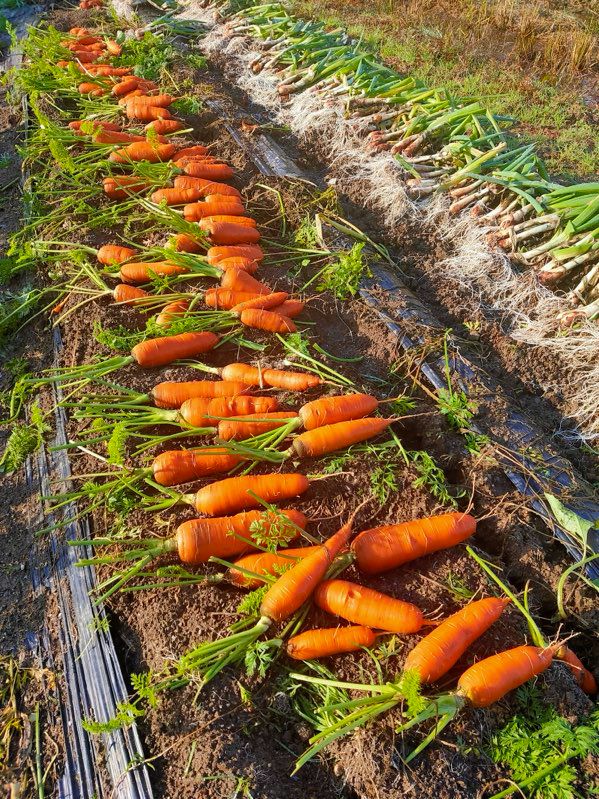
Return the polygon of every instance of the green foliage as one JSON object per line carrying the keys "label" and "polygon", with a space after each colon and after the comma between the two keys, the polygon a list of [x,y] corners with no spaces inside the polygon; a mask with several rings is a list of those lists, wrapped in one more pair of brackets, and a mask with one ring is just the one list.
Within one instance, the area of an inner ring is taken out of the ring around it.
{"label": "green foliage", "polygon": [[144,333],[139,331],[133,331],[121,325],[118,325],[111,328],[104,328],[99,320],[94,326],[93,335],[98,343],[110,349],[120,352],[128,352],[144,338]]}
{"label": "green foliage", "polygon": [[369,470],[369,479],[372,496],[376,499],[380,506],[384,505],[392,494],[398,492],[398,486],[396,470],[399,465],[397,459],[390,458],[385,461],[379,461],[373,468]]}
{"label": "green foliage", "polygon": [[9,473],[17,470],[24,464],[28,456],[34,453],[42,444],[44,434],[50,430],[44,419],[43,413],[37,404],[32,404],[30,408],[30,423],[16,423],[13,427],[0,460],[0,473]]}
{"label": "green foliage", "polygon": [[195,69],[202,70],[206,68],[207,64],[207,60],[204,56],[199,53],[195,52],[191,52],[186,55],[186,59],[187,63],[190,67]]}
{"label": "green foliage", "polygon": [[449,589],[455,600],[469,600],[474,596],[475,592],[468,587],[464,580],[456,575],[450,570],[446,581]]}
{"label": "green foliage", "polygon": [[166,71],[176,57],[176,52],[172,45],[164,38],[147,30],[142,39],[127,39],[123,45],[123,51],[114,63],[120,66],[132,66],[135,75],[149,80],[160,81]]}
{"label": "green foliage", "polygon": [[269,587],[267,584],[246,594],[237,606],[237,615],[252,617],[259,615],[261,602]]}
{"label": "green foliage", "polygon": [[599,754],[599,712],[595,712],[582,725],[574,726],[564,718],[559,716],[554,708],[544,702],[541,693],[536,687],[527,685],[520,688],[517,695],[522,711],[509,720],[506,725],[492,736],[488,751],[493,760],[509,769],[514,781],[526,789],[526,795],[532,799],[571,799],[579,794],[576,789],[578,776],[577,769],[569,761],[578,758]]}
{"label": "green foliage", "polygon": [[458,432],[462,432],[468,429],[471,422],[478,409],[477,404],[473,401],[468,399],[467,395],[462,391],[455,391],[451,388],[446,389],[439,389],[437,393],[437,403],[439,410],[445,417],[450,427]]}
{"label": "green foliage", "polygon": [[319,245],[317,225],[314,218],[307,214],[293,233],[293,241],[296,246],[305,249],[316,249]]}
{"label": "green foliage", "polygon": [[189,116],[193,116],[199,114],[202,109],[202,102],[193,96],[186,96],[178,99],[171,104],[170,109],[175,112],[176,115]]}
{"label": "green foliage", "polygon": [[250,526],[250,532],[251,536],[258,546],[274,552],[280,547],[285,546],[297,536],[297,527],[282,513],[274,506],[269,505],[267,511],[268,515],[254,521]]}
{"label": "green foliage", "polygon": [[338,254],[338,260],[328,264],[321,270],[316,286],[318,291],[331,291],[339,300],[345,300],[353,296],[357,293],[361,279],[365,275],[371,275],[365,254],[363,252],[365,245],[364,241],[353,245],[350,252]]}
{"label": "green foliage", "polygon": [[112,464],[119,465],[123,465],[126,455],[126,446],[128,439],[128,430],[125,422],[119,422],[114,425],[112,433],[109,438],[107,444],[108,462]]}
{"label": "green foliage", "polygon": [[426,487],[437,500],[442,504],[451,507],[457,507],[457,498],[465,494],[462,490],[454,496],[450,492],[444,472],[436,463],[430,454],[423,450],[409,451],[407,454],[412,464],[419,475],[413,482],[413,487]]}
{"label": "green foliage", "polygon": [[259,640],[254,642],[248,646],[245,653],[244,662],[246,674],[250,677],[256,674],[263,679],[270,666],[280,651],[280,639],[273,639],[271,640]]}
{"label": "green foliage", "polygon": [[414,718],[425,709],[430,701],[421,695],[421,679],[419,674],[415,671],[407,671],[402,673],[401,677],[398,683],[398,688],[404,699],[405,703],[404,715],[410,718]]}
{"label": "green foliage", "polygon": [[398,416],[402,416],[406,415],[416,407],[416,402],[417,401],[406,395],[398,397],[387,405],[390,414]]}

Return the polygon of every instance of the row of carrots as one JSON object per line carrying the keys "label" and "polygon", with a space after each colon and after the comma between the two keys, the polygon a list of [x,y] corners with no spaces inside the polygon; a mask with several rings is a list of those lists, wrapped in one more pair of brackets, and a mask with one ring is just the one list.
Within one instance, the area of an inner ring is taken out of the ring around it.
{"label": "row of carrots", "polygon": [[[261,511],[263,504],[283,503],[307,492],[312,481],[303,474],[274,472],[269,474],[228,476],[183,497],[202,517],[182,522],[173,538],[154,548],[156,556],[176,551],[182,563],[195,566],[217,559],[237,558],[219,578],[246,589],[269,585],[260,605],[260,618],[254,628],[195,648],[194,661],[206,680],[243,656],[248,647],[273,625],[288,620],[308,602],[351,625],[304,631],[290,637],[285,646],[289,656],[302,661],[371,647],[381,634],[413,634],[426,627],[434,627],[410,652],[403,667],[417,672],[423,683],[437,682],[501,615],[508,601],[491,597],[476,601],[439,623],[427,620],[417,606],[337,577],[352,562],[365,574],[378,574],[466,540],[476,531],[476,520],[468,514],[452,513],[368,529],[354,536],[353,518],[324,543],[261,552],[252,534],[258,521],[267,530],[284,519],[288,524],[288,543],[304,533],[309,520],[295,509]],[[255,277],[265,256],[255,220],[247,214],[241,193],[229,183],[234,170],[214,157],[206,145],[178,146],[169,138],[185,128],[168,110],[175,98],[159,92],[158,86],[97,60],[117,51],[84,29],[72,29],[67,46],[82,71],[103,79],[79,85],[81,93],[110,93],[130,122],[145,122],[144,135],[129,132],[116,122],[74,120],[69,128],[102,144],[114,145],[108,160],[121,170],[140,161],[172,163],[179,172],[171,185],[152,191],[152,204],[182,207],[185,220],[198,224],[198,235],[178,234],[173,241],[177,250],[195,255],[220,275],[220,287],[207,290],[202,297],[207,306],[229,312],[246,327],[285,334],[297,330],[292,320],[305,308],[303,302],[282,291],[275,291]],[[318,375],[232,363],[222,368],[205,368],[220,379],[157,383],[147,398],[167,413],[160,423],[175,423],[203,435],[208,427],[219,436],[216,445],[159,453],[152,465],[153,478],[162,486],[180,485],[234,469],[247,460],[261,434],[276,430],[293,436],[291,448],[279,453],[278,464],[289,458],[317,458],[380,435],[395,419],[374,416],[380,401],[371,395],[356,393],[322,397],[305,403],[296,411],[281,411],[276,396],[258,396],[255,391],[266,388],[300,393],[328,382]],[[461,674],[455,696],[478,707],[487,706],[548,667],[556,655],[568,663],[580,685],[590,693],[597,691],[593,677],[563,641],[545,647],[519,646],[480,661]],[[112,292],[116,302],[141,307],[149,295],[146,285],[154,275],[185,275],[187,268],[173,262],[138,262],[136,249],[108,243],[96,251],[99,264],[119,268],[120,283]],[[154,368],[209,352],[219,341],[219,335],[207,331],[148,339],[132,348],[130,357],[143,367]],[[103,180],[106,198],[118,203],[145,193],[150,186],[135,175],[116,172]],[[178,300],[162,309],[162,322],[168,327],[174,317],[188,313],[193,302]],[[112,419],[106,405],[98,405],[95,411]]]}

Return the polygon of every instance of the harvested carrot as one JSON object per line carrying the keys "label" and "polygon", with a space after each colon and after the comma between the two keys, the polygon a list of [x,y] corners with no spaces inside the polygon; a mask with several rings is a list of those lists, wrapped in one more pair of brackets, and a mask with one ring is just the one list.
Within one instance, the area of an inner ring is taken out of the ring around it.
{"label": "harvested carrot", "polygon": [[200,190],[200,194],[197,198],[215,195],[234,196],[241,199],[241,194],[237,189],[224,183],[192,177],[185,175],[179,175],[174,178],[173,184],[175,188],[192,188]]}
{"label": "harvested carrot", "polygon": [[598,690],[597,682],[594,676],[584,665],[574,652],[568,647],[564,645],[560,647],[557,653],[557,657],[567,664],[568,667],[574,676],[580,688],[588,695],[593,696],[597,694]]}
{"label": "harvested carrot", "polygon": [[[375,397],[365,394],[351,394],[339,396],[326,397],[304,404],[298,412],[305,430],[311,430],[322,426],[355,419],[367,416],[373,412],[378,406],[378,401]],[[281,313],[281,307],[276,310]]]}
{"label": "harvested carrot", "polygon": [[176,235],[173,240],[173,243],[176,250],[181,252],[196,253],[202,252],[204,248],[201,243],[188,234],[181,233]]}
{"label": "harvested carrot", "polygon": [[199,490],[195,496],[194,503],[197,511],[209,516],[217,516],[249,508],[259,507],[260,503],[256,496],[267,502],[277,502],[295,497],[305,492],[309,486],[309,481],[304,475],[296,473],[278,473],[256,476],[244,476],[229,478],[213,483]]}
{"label": "harvested carrot", "polygon": [[262,309],[244,309],[240,315],[240,320],[245,326],[260,330],[282,334],[288,334],[297,332],[297,328],[293,321],[287,317],[283,316],[275,311],[270,311]]}
{"label": "harvested carrot", "polygon": [[143,97],[147,97],[146,91],[140,88],[137,88],[130,91],[125,95],[118,99],[118,105],[121,107],[126,107],[127,103],[135,99]]}
{"label": "harvested carrot", "polygon": [[243,461],[242,457],[232,454],[222,447],[205,447],[200,450],[173,450],[160,453],[154,460],[152,466],[153,478],[159,485],[166,486],[179,485],[206,477],[227,472]]}
{"label": "harvested carrot", "polygon": [[184,218],[189,222],[199,221],[207,217],[211,217],[215,215],[242,216],[245,211],[243,204],[237,198],[224,195],[213,195],[213,197],[218,196],[220,200],[216,200],[201,202],[193,202],[185,205],[183,210]]}
{"label": "harvested carrot", "polygon": [[222,223],[231,224],[252,228],[256,228],[257,224],[255,220],[247,216],[237,216],[224,214],[203,217],[199,224],[200,228],[204,230],[209,231],[213,225],[222,224]]}
{"label": "harvested carrot", "polygon": [[286,645],[286,652],[292,658],[298,660],[310,660],[322,657],[326,657],[342,653],[358,651],[364,647],[372,647],[376,640],[376,635],[370,628],[362,626],[349,626],[309,630],[290,638]]}
{"label": "harvested carrot", "polygon": [[[271,289],[265,284],[255,279],[243,269],[229,268],[224,273],[220,283],[221,288],[237,292],[248,292],[261,295],[267,295],[271,293]],[[221,267],[223,262],[217,266]]]}
{"label": "harvested carrot", "polygon": [[175,119],[158,119],[160,120],[155,120],[147,124],[144,129],[148,132],[152,131],[154,133],[163,135],[175,133],[185,128],[185,124],[180,121]]}
{"label": "harvested carrot", "polygon": [[262,387],[266,386],[293,391],[303,391],[320,385],[323,381],[319,376],[312,374],[272,369],[262,369],[242,363],[235,363],[225,366],[221,371],[221,377],[225,380],[237,380],[247,384]]}
{"label": "harvested carrot", "polygon": [[257,418],[267,417],[278,409],[278,400],[274,397],[258,397],[241,394],[236,396],[211,397],[193,397],[185,400],[180,407],[176,418],[189,427],[201,428],[215,425],[219,418],[236,417],[247,418],[250,414],[255,414]]}
{"label": "harvested carrot", "polygon": [[249,386],[240,381],[213,381],[204,380],[181,382],[165,381],[158,384],[151,390],[151,397],[158,408],[179,409],[185,401],[197,397],[209,398],[226,397],[234,397],[246,393],[250,390]]}
{"label": "harvested carrot", "polygon": [[230,269],[243,271],[251,275],[255,274],[258,268],[258,262],[254,260],[238,256],[236,257],[226,258],[213,265],[227,273]]}
{"label": "harvested carrot", "polygon": [[343,580],[334,579],[323,581],[314,593],[315,604],[321,609],[333,615],[339,616],[353,623],[389,632],[402,633],[413,633],[419,631],[425,622],[421,610],[412,604],[386,595],[367,587]]}
{"label": "harvested carrot", "polygon": [[137,106],[149,106],[155,108],[166,108],[174,102],[175,98],[168,94],[156,94],[158,95],[145,96],[139,97],[135,102]]}
{"label": "harvested carrot", "polygon": [[228,289],[212,288],[206,291],[204,297],[205,302],[209,307],[218,308],[229,310],[239,303],[260,296],[250,292],[242,292],[232,291]]}
{"label": "harvested carrot", "polygon": [[170,119],[171,115],[167,108],[155,106],[150,106],[146,104],[138,102],[137,98],[133,98],[126,104],[125,109],[126,116],[132,120],[139,120],[145,122],[161,119]]}
{"label": "harvested carrot", "polygon": [[[239,246],[215,246],[210,248],[207,253],[208,262],[212,265],[216,265],[220,262],[226,259],[240,257],[260,262],[264,259],[265,255],[261,247],[257,245],[241,245]],[[175,185],[178,180],[182,180],[182,178],[175,178]]]}
{"label": "harvested carrot", "polygon": [[164,203],[168,206],[186,205],[193,202],[202,196],[198,189],[190,188],[176,188],[165,188],[155,190],[151,195],[151,201],[157,204]]}
{"label": "harvested carrot", "polygon": [[114,56],[118,56],[121,54],[122,50],[121,46],[117,42],[112,39],[106,39],[106,48],[109,53]]}
{"label": "harvested carrot", "polygon": [[455,512],[427,518],[415,520],[398,524],[373,528],[359,533],[352,544],[359,568],[369,574],[374,574],[389,570],[430,553],[456,545],[471,536],[476,531],[476,519],[468,514]]}
{"label": "harvested carrot", "polygon": [[133,68],[127,67],[113,67],[107,64],[91,64],[86,67],[86,71],[90,74],[98,76],[107,76],[122,77],[131,74]]}
{"label": "harvested carrot", "polygon": [[119,200],[125,200],[131,195],[143,193],[148,187],[147,183],[141,179],[133,176],[118,175],[109,177],[103,179],[103,187],[104,191],[110,199]]}
{"label": "harvested carrot", "polygon": [[549,667],[561,644],[557,644],[544,648],[532,646],[522,646],[507,650],[477,662],[463,673],[458,681],[456,696],[465,698],[475,707],[487,707],[500,699],[506,694],[523,684]]}
{"label": "harvested carrot", "polygon": [[220,439],[224,441],[233,440],[241,440],[253,437],[269,431],[277,429],[293,418],[297,418],[297,414],[293,412],[277,411],[278,412],[263,413],[259,412],[251,415],[241,416],[234,420],[223,420],[218,423],[218,435]]}
{"label": "harvested carrot", "polygon": [[[294,299],[289,299],[276,308],[276,312],[281,316],[292,319],[296,317],[304,310],[305,304],[303,301]],[[218,265],[221,266],[222,262]]]}
{"label": "harvested carrot", "polygon": [[219,336],[210,332],[205,331],[193,333],[183,333],[178,335],[146,340],[132,348],[131,354],[140,366],[147,368],[152,368],[165,365],[179,359],[192,358],[210,350],[219,342]]}
{"label": "harvested carrot", "polygon": [[161,275],[174,275],[183,274],[188,271],[186,268],[167,261],[162,261],[158,262],[133,262],[125,264],[121,267],[119,274],[122,281],[126,283],[140,284],[150,281],[154,276]]}
{"label": "harvested carrot", "polygon": [[186,175],[197,178],[214,181],[224,181],[234,176],[234,170],[226,164],[216,163],[217,164],[196,162],[189,162],[182,168]]}
{"label": "harvested carrot", "polygon": [[106,92],[104,88],[100,85],[95,83],[89,82],[84,82],[79,84],[78,89],[79,94],[88,94],[92,96],[103,96]]}
{"label": "harvested carrot", "polygon": [[148,292],[145,291],[136,287],[125,284],[117,284],[113,291],[113,297],[116,302],[122,304],[135,305],[135,301],[149,296]]}
{"label": "harvested carrot", "polygon": [[92,119],[85,120],[76,120],[68,123],[68,127],[73,130],[77,131],[81,131],[82,125],[86,125],[92,126],[94,130],[101,130],[120,131],[121,129],[120,124]]}
{"label": "harvested carrot", "polygon": [[506,598],[496,598],[492,597],[472,602],[446,619],[411,650],[404,663],[404,670],[417,672],[423,684],[434,682],[447,673],[464,653],[500,616],[510,600]]}
{"label": "harvested carrot", "polygon": [[124,246],[113,244],[105,244],[100,247],[96,253],[96,257],[99,263],[104,265],[119,264],[127,260],[136,254],[136,250]]}
{"label": "harvested carrot", "polygon": [[318,457],[340,449],[348,447],[354,444],[377,436],[391,424],[393,420],[374,417],[341,422],[314,429],[301,434],[294,439],[293,448],[300,457]]}
{"label": "harvested carrot", "polygon": [[147,141],[133,143],[133,144],[110,153],[109,160],[118,163],[123,163],[145,161],[152,163],[156,163],[169,160],[175,150],[175,146],[171,144],[163,144]]}
{"label": "harvested carrot", "polygon": [[74,58],[82,64],[90,64],[98,60],[99,54],[94,52],[90,52],[85,50],[77,50],[72,52]]}
{"label": "harvested carrot", "polygon": [[261,237],[259,232],[255,228],[229,222],[217,221],[209,221],[205,218],[200,224],[203,230],[209,234],[212,243],[225,245],[248,244],[257,243]]}
{"label": "harvested carrot", "polygon": [[99,144],[111,144],[132,143],[145,141],[145,137],[120,131],[112,131],[102,130],[92,136],[92,142]]}
{"label": "harvested carrot", "polygon": [[272,292],[270,293],[263,293],[258,296],[248,300],[238,303],[231,309],[233,313],[240,316],[246,310],[263,310],[275,308],[288,298],[287,292]]}
{"label": "harvested carrot", "polygon": [[183,158],[197,156],[201,156],[206,155],[210,152],[207,146],[201,145],[192,145],[192,146],[181,148],[179,149],[173,159],[176,163]]}
{"label": "harvested carrot", "polygon": [[115,84],[111,91],[112,95],[119,97],[123,96],[136,89],[139,87],[140,79],[134,76],[125,79]]}
{"label": "harvested carrot", "polygon": [[[253,547],[252,526],[261,523],[261,537],[267,537],[270,530],[280,524],[280,515],[269,512],[249,511],[226,517],[207,519],[196,519],[185,522],[177,528],[172,547],[176,547],[180,559],[184,564],[197,565],[208,561],[213,556],[224,558],[243,553]],[[289,528],[297,536],[295,526],[301,529],[308,523],[305,515],[295,510],[286,510],[279,512],[294,524]]]}
{"label": "harvested carrot", "polygon": [[[227,572],[227,579],[239,588],[255,589],[263,585],[266,579],[261,579],[261,574],[265,578],[279,574],[285,569],[294,564],[296,560],[301,559],[317,551],[320,545],[280,550],[276,552],[263,552],[247,554],[237,561]],[[258,576],[254,577],[244,572],[250,572]]]}
{"label": "harvested carrot", "polygon": [[157,316],[155,322],[158,327],[167,327],[172,324],[173,320],[187,312],[189,308],[189,302],[184,300],[179,300],[167,304]]}

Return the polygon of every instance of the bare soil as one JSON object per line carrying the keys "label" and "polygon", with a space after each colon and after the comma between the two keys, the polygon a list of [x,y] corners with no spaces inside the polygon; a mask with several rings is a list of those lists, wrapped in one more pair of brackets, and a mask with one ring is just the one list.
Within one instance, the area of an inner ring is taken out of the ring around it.
{"label": "bare soil", "polygon": [[[384,799],[401,795],[475,799],[491,786],[501,789],[507,776],[483,752],[490,733],[504,723],[517,706],[513,695],[486,711],[466,711],[423,756],[406,768],[400,757],[420,739],[420,734],[398,738],[392,729],[399,716],[393,712],[355,736],[345,739],[291,778],[295,760],[306,746],[311,731],[292,709],[286,678],[288,664],[282,656],[264,679],[248,678],[241,669],[226,672],[200,692],[197,684],[167,695],[140,723],[145,750],[152,761],[155,797],[200,796],[212,799],[246,795],[266,799],[332,799],[339,796]],[[562,549],[547,534],[491,458],[472,458],[427,397],[416,389],[415,417],[398,422],[395,429],[407,449],[425,449],[440,463],[463,509],[472,499],[474,514],[481,520],[473,543],[504,568],[504,575],[519,589],[530,579],[541,623],[553,632],[554,588],[568,561]],[[199,642],[221,637],[238,617],[239,592],[227,587],[199,587],[119,594],[108,602],[111,625],[125,674],[158,668]],[[311,303],[304,318],[315,325],[309,329],[324,349],[339,358],[363,357],[359,363],[342,364],[342,371],[367,391],[392,398],[413,385],[407,369],[390,376],[390,367],[403,357],[396,338],[362,300],[339,302],[322,294]],[[452,612],[462,605],[449,587],[450,577],[477,594],[490,592],[489,585],[460,546],[379,577],[360,581],[418,605],[428,615]],[[294,182],[265,180],[232,139],[215,113],[204,111],[193,121],[197,139],[215,144],[215,152],[237,168],[236,183],[268,238],[279,238],[278,200],[258,184],[269,183],[281,192],[292,228],[302,220],[302,190]],[[321,538],[333,533],[370,489],[369,476],[379,462],[369,453],[357,455],[341,473],[313,483],[306,495],[292,504],[311,518],[310,531]],[[462,322],[469,312],[460,301],[444,295],[431,277],[441,251],[433,238],[408,229],[400,231],[401,259],[411,267],[413,287],[428,296],[444,322]],[[66,317],[62,365],[82,364],[103,351],[91,335],[95,324],[142,326],[130,311],[102,300]],[[524,359],[500,360],[493,336],[505,342],[499,328],[483,331],[470,349],[493,375],[500,376],[508,398],[539,416],[551,413],[550,402],[535,395]],[[383,505],[371,504],[357,520],[356,529],[414,518],[441,510],[427,489],[415,487],[416,472],[399,461],[394,470],[397,487]],[[573,722],[587,714],[592,706],[564,666],[556,663],[538,681],[545,699]],[[525,641],[526,627],[515,609],[508,609],[503,618],[472,648],[462,666],[499,649]],[[144,535],[166,535],[193,513],[188,508],[152,516],[133,511],[125,520],[129,532],[139,528]],[[248,112],[253,110],[216,68],[191,74],[201,96],[209,92],[226,103],[241,103]],[[180,367],[161,370],[159,377],[135,367],[117,373],[118,382],[144,392],[161,379],[197,379],[197,372]],[[592,598],[581,584],[567,602],[577,624],[591,628],[598,622]],[[342,679],[374,678],[370,659],[362,655],[342,657],[329,664]],[[18,571],[0,597],[8,616],[15,616],[11,636],[31,624],[10,599],[10,591],[26,590],[27,576]],[[276,287],[293,288],[310,276],[310,267],[294,282],[294,273],[283,265],[262,265],[261,278]],[[17,549],[6,559],[19,563],[31,542],[31,531],[21,531],[22,545],[13,531],[23,522],[17,505],[7,540]],[[395,653],[382,665],[392,678],[415,639],[397,637]],[[375,220],[359,211],[359,197],[346,192],[346,210],[353,220],[375,230]],[[49,17],[61,29],[88,22],[87,14],[64,10]],[[501,436],[501,399],[483,405],[495,432]],[[592,638],[582,636],[571,643],[589,665],[599,662],[590,650]],[[97,462],[82,453],[72,456],[74,474],[97,470]],[[219,365],[248,355],[224,346],[210,362]],[[584,795],[593,778],[594,764],[580,764],[580,793]],[[114,528],[113,516],[95,517],[94,534],[102,535]],[[307,460],[298,466],[306,474],[319,473],[323,464]],[[96,247],[99,237],[82,229],[81,240]],[[269,350],[269,364],[282,362],[282,350]],[[308,624],[315,627],[326,619],[312,612]],[[31,331],[28,344],[15,342],[18,351],[31,352]],[[41,343],[34,353],[42,360],[47,351]],[[116,231],[109,231],[101,241],[114,241]],[[283,137],[280,142],[294,154],[293,144]],[[3,493],[1,514],[10,516]],[[459,671],[458,667],[442,687],[448,687]],[[347,572],[348,579],[359,578],[354,568]],[[198,290],[210,282],[193,281]]]}

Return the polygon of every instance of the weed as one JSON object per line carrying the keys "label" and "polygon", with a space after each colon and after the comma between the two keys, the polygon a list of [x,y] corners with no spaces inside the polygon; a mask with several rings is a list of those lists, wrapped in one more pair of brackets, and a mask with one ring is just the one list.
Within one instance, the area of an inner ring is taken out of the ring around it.
{"label": "weed", "polygon": [[34,453],[42,444],[44,434],[50,430],[38,405],[34,403],[30,407],[30,423],[18,423],[14,425],[6,444],[4,451],[0,459],[0,473],[8,473],[18,470],[25,462],[28,456]]}
{"label": "weed", "polygon": [[331,291],[339,300],[345,300],[353,296],[357,293],[362,277],[371,275],[365,254],[363,252],[366,243],[361,242],[353,245],[350,251],[337,255],[338,260],[328,264],[318,273],[316,287],[318,291]]}
{"label": "weed", "polygon": [[456,575],[450,570],[447,577],[447,585],[451,593],[455,600],[469,600],[473,597],[475,592],[471,590],[463,579]]}
{"label": "weed", "polygon": [[191,96],[187,96],[178,99],[173,102],[170,107],[177,115],[190,116],[198,115],[202,109],[203,105],[202,102],[195,97]]}
{"label": "weed", "polygon": [[166,39],[147,30],[142,39],[128,39],[124,44],[122,53],[114,63],[119,66],[132,66],[135,75],[149,80],[160,81],[169,67],[175,59],[177,54],[174,48]]}
{"label": "weed", "polygon": [[457,507],[457,499],[464,495],[465,491],[460,491],[451,493],[443,471],[436,463],[432,457],[428,452],[421,450],[415,451],[407,451],[406,453],[410,461],[419,475],[413,482],[413,486],[417,488],[426,487],[435,498],[443,505],[450,507]]}
{"label": "weed", "polygon": [[306,249],[314,249],[320,246],[318,230],[315,219],[307,214],[302,220],[293,233],[293,243],[298,247]]}
{"label": "weed", "polygon": [[371,492],[372,496],[376,499],[381,507],[386,503],[390,496],[398,491],[397,472],[398,461],[391,459],[385,462],[380,462],[369,471],[369,479]]}
{"label": "weed", "polygon": [[416,406],[416,401],[407,395],[403,395],[398,397],[388,404],[388,407],[391,414],[399,416],[407,415],[410,411],[414,410]]}
{"label": "weed", "polygon": [[205,69],[207,65],[207,59],[201,54],[192,52],[192,53],[187,54],[186,59],[187,63],[190,67],[194,69],[201,70]]}
{"label": "weed", "polygon": [[0,156],[0,169],[4,169],[8,167],[10,164],[12,159],[10,154],[6,153]]}

